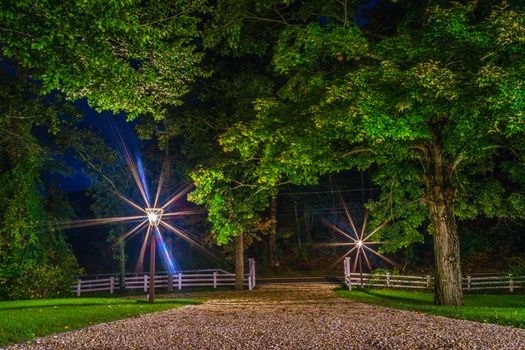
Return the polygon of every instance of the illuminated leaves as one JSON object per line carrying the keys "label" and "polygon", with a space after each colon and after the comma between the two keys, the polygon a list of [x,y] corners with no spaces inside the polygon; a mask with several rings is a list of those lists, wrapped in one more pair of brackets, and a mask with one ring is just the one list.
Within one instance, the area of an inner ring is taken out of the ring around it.
{"label": "illuminated leaves", "polygon": [[198,35],[199,18],[193,14],[207,11],[204,1],[177,2],[150,1],[146,4],[139,1],[116,2],[70,1],[63,3],[19,1],[15,2],[3,2],[0,8],[0,20],[2,24],[2,51],[5,56],[16,61],[33,72],[35,78],[43,81],[43,92],[47,93],[59,88],[72,100],[86,97],[91,105],[99,110],[110,110],[116,113],[127,112],[132,119],[141,114],[151,114],[158,119],[164,117],[164,108],[168,105],[180,105],[183,97],[189,90],[189,85],[198,77],[206,75],[203,69],[198,67],[203,54],[196,51],[194,40]]}
{"label": "illuminated leaves", "polygon": [[257,117],[230,128],[222,138],[223,144],[229,152],[236,152],[245,159],[256,159],[258,180],[271,178],[270,183],[286,180],[294,184],[314,184],[322,174],[352,169],[363,169],[376,165],[375,183],[381,186],[382,192],[378,201],[369,204],[377,221],[391,216],[395,219],[383,233],[394,243],[384,249],[395,250],[422,239],[421,231],[428,219],[426,192],[434,174],[428,171],[431,163],[428,150],[437,146],[443,154],[442,167],[447,185],[454,188],[458,217],[471,218],[481,214],[491,217],[525,215],[525,208],[520,208],[522,201],[514,186],[508,186],[509,168],[514,174],[523,172],[518,166],[500,168],[496,158],[505,156],[514,164],[520,164],[525,124],[523,45],[523,12],[506,6],[480,14],[475,1],[465,5],[457,3],[447,7],[430,6],[417,23],[401,25],[395,35],[368,38],[354,25],[345,26],[330,18],[327,25],[312,21],[283,27],[276,42],[272,63],[275,70],[284,81],[273,97],[257,99],[255,106]]}
{"label": "illuminated leaves", "polygon": [[350,26],[346,28],[339,26],[324,26],[317,23],[315,24],[310,24],[304,27],[296,26],[290,27],[283,30],[275,48],[275,54],[273,58],[273,63],[277,72],[282,74],[289,73],[300,67],[304,67],[308,69],[312,68],[328,59],[326,63],[333,64],[344,61],[359,59],[367,53],[368,49],[368,43],[359,30],[355,26]]}

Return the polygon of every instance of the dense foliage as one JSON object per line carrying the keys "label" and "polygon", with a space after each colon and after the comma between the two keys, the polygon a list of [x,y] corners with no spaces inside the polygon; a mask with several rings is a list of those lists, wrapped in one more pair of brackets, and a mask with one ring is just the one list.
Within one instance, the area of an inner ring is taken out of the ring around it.
{"label": "dense foliage", "polygon": [[0,21],[2,25],[2,52],[4,56],[17,61],[24,67],[31,70],[34,78],[42,81],[44,94],[56,89],[63,91],[69,99],[74,100],[86,97],[91,105],[99,110],[124,111],[132,118],[142,114],[152,114],[157,118],[162,118],[166,105],[179,105],[189,88],[189,84],[204,73],[198,66],[203,54],[197,51],[193,42],[198,34],[199,19],[193,13],[206,11],[205,1],[161,1],[138,1],[69,1],[65,2],[49,1],[38,2],[28,1],[3,2],[0,6]]}
{"label": "dense foliage", "polygon": [[[205,1],[154,1],[146,3],[135,1],[115,2],[93,1],[43,2],[18,1],[0,3],[1,55],[15,64],[11,74],[19,80],[16,84],[7,80],[8,63],[2,65],[2,86],[1,135],[2,165],[0,183],[1,204],[0,281],[2,295],[16,298],[43,296],[41,292],[31,292],[40,285],[49,283],[49,290],[53,292],[49,273],[56,266],[62,266],[64,275],[71,276],[75,271],[76,262],[62,236],[52,228],[56,218],[45,210],[45,193],[48,189],[41,182],[45,167],[53,157],[46,148],[50,141],[48,135],[35,137],[35,128],[48,129],[50,136],[63,133],[59,147],[64,151],[74,148],[79,159],[83,149],[71,144],[79,133],[65,127],[64,122],[69,118],[55,108],[54,99],[65,97],[70,100],[87,99],[90,105],[100,111],[127,112],[130,119],[142,115],[151,115],[156,119],[163,118],[167,106],[180,105],[192,82],[207,73],[198,66],[203,54],[196,49],[196,40],[200,18],[194,14],[206,12]],[[47,264],[51,266],[37,273],[33,268]],[[55,280],[64,289],[69,289],[69,284],[61,280]],[[35,279],[35,288],[29,284],[28,275]],[[62,137],[70,130],[69,137]],[[61,102],[61,108],[68,105]]]}
{"label": "dense foliage", "polygon": [[[74,274],[78,272],[78,265],[61,233],[56,231],[53,224],[55,220],[66,219],[64,211],[54,214],[50,207],[53,203],[52,189],[44,186],[42,180],[43,168],[54,160],[50,149],[39,142],[35,135],[38,125],[47,128],[49,137],[58,135],[62,123],[59,118],[60,114],[76,112],[69,105],[63,104],[59,97],[46,101],[38,95],[37,84],[26,82],[21,72],[16,76],[1,72],[0,101],[2,113],[0,117],[0,195],[2,199],[0,203],[0,297],[21,298],[30,298],[63,295],[70,292],[70,287]],[[47,197],[43,194],[48,190]]]}
{"label": "dense foliage", "polygon": [[[297,9],[301,6],[312,10],[310,2],[298,3],[279,11],[277,2],[272,6],[248,6],[245,10],[253,15],[238,18],[236,26],[247,26],[251,20],[273,23],[270,32],[275,32],[274,22],[281,22],[281,29],[272,47],[272,66],[283,82],[272,97],[255,99],[256,119],[236,124],[220,137],[224,150],[240,156],[243,166],[250,163],[255,175],[253,186],[274,187],[286,181],[296,184],[315,184],[320,175],[356,168],[361,169],[378,166],[373,180],[384,189],[379,200],[370,204],[376,222],[392,221],[383,234],[392,243],[387,249],[398,249],[422,238],[420,229],[427,225],[434,238],[438,287],[436,295],[438,303],[461,304],[461,278],[458,237],[455,218],[472,218],[476,216],[522,218],[525,214],[525,202],[522,195],[523,133],[525,27],[523,10],[506,4],[454,3],[443,6],[430,5],[411,14],[393,28],[393,33],[369,33],[348,21],[348,17],[316,16]],[[245,30],[224,43],[233,50],[242,50],[252,32]],[[197,184],[204,189],[210,186],[225,194],[224,185],[216,186],[218,176],[210,171],[207,182],[199,178]],[[208,207],[217,212],[223,197],[210,195]],[[227,216],[210,216],[217,230],[229,230],[222,222]],[[327,11],[322,5],[318,11]],[[268,21],[268,12],[274,20]]]}
{"label": "dense foliage", "polygon": [[[206,206],[215,241],[223,245],[244,233],[275,232],[274,218],[268,220],[270,204],[284,185],[316,185],[322,176],[366,169],[382,192],[366,205],[372,212],[373,224],[390,221],[377,237],[390,243],[381,248],[390,253],[424,241],[426,232],[432,235],[437,283],[436,302],[458,305],[462,304],[458,225],[476,218],[522,220],[525,215],[524,179],[525,35],[525,11],[519,1],[404,1],[356,1],[276,0],[160,1],[111,2],[90,1],[46,2],[20,1],[0,4],[2,53],[40,83],[27,90],[28,80],[13,86],[4,81],[2,156],[0,194],[4,197],[1,229],[7,239],[1,243],[5,269],[0,279],[5,285],[42,257],[39,231],[32,228],[50,219],[45,212],[40,179],[46,160],[33,130],[43,124],[53,135],[64,129],[53,104],[59,90],[70,100],[85,98],[98,110],[125,111],[130,119],[140,116],[139,136],[156,139],[161,149],[184,160],[176,165],[190,174],[196,187],[189,199]],[[103,174],[114,171],[96,157],[110,155],[106,150],[100,152],[87,132],[74,145],[63,143],[62,147],[72,148],[99,178],[92,189],[95,211],[101,215],[116,209],[104,195],[114,186]],[[120,182],[127,180],[113,172]]]}

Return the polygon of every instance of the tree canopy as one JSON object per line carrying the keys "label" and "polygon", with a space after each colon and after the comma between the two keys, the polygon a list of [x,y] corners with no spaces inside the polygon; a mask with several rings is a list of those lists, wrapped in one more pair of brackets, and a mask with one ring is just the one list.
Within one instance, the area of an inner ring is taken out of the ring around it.
{"label": "tree canopy", "polygon": [[[523,53],[523,33],[517,32],[514,37],[509,37],[510,31],[500,26],[511,23],[517,27],[522,14],[502,8],[495,10],[482,23],[472,24],[474,7],[457,5],[447,9],[437,7],[430,10],[424,29],[406,29],[396,36],[373,43],[358,34],[358,28],[348,29],[312,24],[285,32],[277,45],[278,49],[273,61],[276,71],[285,74],[286,82],[273,98],[256,100],[257,119],[246,123],[240,123],[223,135],[221,140],[227,151],[236,151],[246,160],[256,158],[260,174],[258,182],[272,184],[284,177],[297,184],[314,183],[321,174],[357,167],[362,169],[379,163],[376,179],[387,191],[383,191],[383,219],[391,215],[420,218],[404,227],[402,231],[420,235],[412,229],[422,224],[423,202],[418,200],[414,205],[406,205],[422,198],[425,191],[425,177],[420,174],[433,168],[425,162],[434,143],[438,143],[447,162],[444,176],[452,181],[458,194],[457,215],[471,217],[480,214],[493,215],[500,214],[521,215],[523,203],[520,193],[505,194],[499,178],[492,176],[474,180],[475,175],[493,173],[496,167],[507,174],[507,180],[519,181],[518,168],[509,169],[510,163],[521,164],[520,152],[505,153],[510,149],[521,151],[523,124],[523,64],[519,58]],[[517,162],[495,163],[495,156],[504,153],[510,158],[518,156]],[[334,41],[336,47],[324,50],[318,48]],[[496,203],[486,204],[497,195],[504,196]],[[348,32],[336,40],[330,40],[341,31]],[[404,245],[404,240],[395,240],[393,244]]]}
{"label": "tree canopy", "polygon": [[121,2],[107,1],[69,1],[65,2],[47,1],[39,2],[27,1],[3,2],[0,6],[0,17],[2,37],[2,53],[7,58],[15,60],[26,69],[31,70],[33,78],[42,81],[42,93],[48,93],[56,89],[63,91],[70,100],[87,98],[90,104],[98,110],[110,110],[116,113],[125,112],[132,118],[149,113],[159,120],[163,117],[166,106],[180,105],[192,82],[206,73],[198,66],[203,54],[196,47],[200,19],[196,14],[206,12],[206,2],[202,0],[194,1],[150,1],[146,3],[134,0]]}
{"label": "tree canopy", "polygon": [[[71,101],[85,98],[99,111],[127,112],[129,119],[140,117],[139,134],[145,138],[156,137],[162,149],[175,143],[197,188],[189,197],[195,202],[206,206],[216,242],[224,244],[240,234],[260,229],[271,202],[283,184],[315,185],[323,175],[369,169],[381,195],[366,204],[376,223],[390,222],[380,234],[389,243],[382,249],[392,252],[422,240],[426,231],[433,236],[438,304],[462,305],[459,239],[456,220],[469,220],[477,217],[523,219],[525,215],[524,178],[525,116],[525,10],[519,1],[432,1],[428,2],[388,1],[363,3],[356,1],[275,0],[262,2],[249,0],[116,2],[78,1],[61,2],[8,2],[0,4],[2,54],[32,78],[17,86],[18,96],[11,96],[9,83],[3,82],[5,132],[20,135],[35,146],[34,126],[47,125],[52,132],[60,132],[62,100],[56,107],[41,96],[64,96]],[[22,221],[22,212],[42,212],[36,188],[43,164],[34,147],[27,148],[15,138],[6,138],[2,146],[8,165],[2,172],[1,191],[6,192],[5,220]],[[32,231],[23,231],[22,236],[33,237]],[[24,119],[37,111],[39,117]],[[15,198],[17,189],[26,195]]]}
{"label": "tree canopy", "polygon": [[[254,186],[273,187],[286,180],[294,184],[314,184],[321,175],[349,169],[376,167],[374,181],[383,188],[380,200],[369,204],[378,223],[388,218],[392,223],[383,234],[392,243],[388,249],[398,249],[421,239],[421,228],[428,223],[434,238],[437,277],[455,288],[458,296],[449,290],[437,291],[438,303],[461,304],[461,279],[458,241],[455,218],[472,218],[478,215],[514,217],[524,217],[525,208],[522,190],[524,106],[523,65],[525,26],[523,10],[506,4],[485,7],[476,2],[464,4],[431,5],[413,20],[408,19],[398,24],[394,34],[374,36],[348,21],[330,17],[324,19],[303,17],[301,21],[284,23],[273,47],[272,66],[283,82],[272,97],[255,99],[256,118],[247,122],[240,122],[220,137],[226,152],[232,152],[254,167]],[[211,200],[209,207],[221,206],[220,201]]]}

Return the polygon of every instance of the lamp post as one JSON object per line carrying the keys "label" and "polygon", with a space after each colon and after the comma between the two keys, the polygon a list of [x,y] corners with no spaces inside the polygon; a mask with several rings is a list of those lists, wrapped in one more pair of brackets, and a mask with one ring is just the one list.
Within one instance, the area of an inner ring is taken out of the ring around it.
{"label": "lamp post", "polygon": [[152,234],[150,240],[150,275],[149,280],[149,301],[150,303],[154,303],[155,295],[154,296],[155,290],[155,259],[156,243],[156,239],[155,234]]}
{"label": "lamp post", "polygon": [[155,267],[156,245],[156,236],[158,228],[158,224],[160,223],[163,213],[163,209],[159,208],[145,208],[150,226],[150,230],[153,231],[150,237],[150,263],[149,274],[150,272],[149,281],[149,302],[154,304],[155,296]]}

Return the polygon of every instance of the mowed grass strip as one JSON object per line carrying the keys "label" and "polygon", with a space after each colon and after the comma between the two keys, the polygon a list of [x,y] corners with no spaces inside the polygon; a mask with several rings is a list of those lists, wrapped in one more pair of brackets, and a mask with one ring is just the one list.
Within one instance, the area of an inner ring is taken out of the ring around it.
{"label": "mowed grass strip", "polygon": [[490,323],[525,328],[525,295],[521,294],[464,294],[464,301],[465,305],[460,307],[446,306],[438,306],[433,304],[433,293],[386,289],[356,289],[349,291],[341,288],[336,290],[337,295],[357,301],[395,308],[421,312],[453,318],[464,319],[486,323]]}
{"label": "mowed grass strip", "polygon": [[153,305],[143,299],[121,298],[96,298],[72,298],[14,301],[0,301],[0,346],[11,344],[55,333],[77,329],[99,323],[111,321],[179,307],[190,304],[195,304],[199,301],[192,299],[157,299]]}

